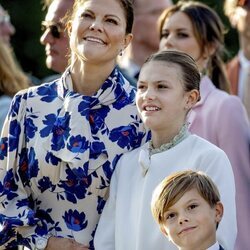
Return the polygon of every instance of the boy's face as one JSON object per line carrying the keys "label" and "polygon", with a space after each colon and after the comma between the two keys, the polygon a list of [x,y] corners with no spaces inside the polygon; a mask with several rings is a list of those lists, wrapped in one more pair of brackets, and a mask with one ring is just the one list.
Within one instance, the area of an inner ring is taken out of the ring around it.
{"label": "boy's face", "polygon": [[200,195],[196,189],[191,189],[184,194],[181,199],[168,209],[164,215],[165,223],[162,229],[165,234],[169,237],[171,241],[181,249],[189,250],[202,249],[206,249],[210,246],[216,242],[216,227],[217,223],[221,220],[223,213],[223,206],[219,201],[212,209],[206,200]]}

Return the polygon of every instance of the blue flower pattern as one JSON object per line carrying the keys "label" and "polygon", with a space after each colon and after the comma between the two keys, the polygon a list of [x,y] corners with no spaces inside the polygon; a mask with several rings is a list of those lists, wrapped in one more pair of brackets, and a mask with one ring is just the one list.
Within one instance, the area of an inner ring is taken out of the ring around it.
{"label": "blue flower pattern", "polygon": [[51,83],[48,83],[19,92],[13,99],[12,108],[8,116],[7,123],[0,139],[0,223],[4,225],[4,229],[0,233],[0,246],[10,247],[20,243],[32,249],[37,236],[50,234],[60,237],[70,237],[81,243],[87,244],[94,250],[93,239],[99,218],[106,201],[111,177],[117,161],[122,154],[139,146],[145,142],[147,134],[137,114],[135,103],[135,90],[123,77],[116,67],[99,90],[91,97],[81,95],[73,91],[72,82],[69,70],[65,72],[61,78]]}

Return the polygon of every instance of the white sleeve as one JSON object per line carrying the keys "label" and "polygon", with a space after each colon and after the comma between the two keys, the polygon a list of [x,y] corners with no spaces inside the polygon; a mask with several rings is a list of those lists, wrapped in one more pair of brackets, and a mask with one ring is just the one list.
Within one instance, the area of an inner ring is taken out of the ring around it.
{"label": "white sleeve", "polygon": [[219,153],[214,153],[208,158],[210,158],[208,162],[202,162],[207,167],[205,172],[210,176],[215,183],[219,191],[220,195],[224,208],[224,213],[221,221],[217,230],[217,240],[225,249],[229,250],[233,250],[235,244],[237,233],[236,207],[235,196],[235,186],[234,177],[231,165],[228,158],[224,152],[221,149]]}
{"label": "white sleeve", "polygon": [[118,175],[119,164],[120,160],[111,178],[110,191],[109,197],[105,205],[98,224],[94,239],[94,245],[96,250],[115,250],[115,240],[116,208],[116,195],[117,191]]}

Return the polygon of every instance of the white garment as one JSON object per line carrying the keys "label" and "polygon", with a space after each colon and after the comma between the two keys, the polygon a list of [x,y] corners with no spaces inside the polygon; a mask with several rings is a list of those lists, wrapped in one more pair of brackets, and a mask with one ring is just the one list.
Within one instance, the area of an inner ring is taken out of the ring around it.
{"label": "white garment", "polygon": [[2,95],[1,97],[0,95],[0,135],[1,133],[2,127],[4,123],[6,117],[9,109],[10,107],[11,102],[12,98],[6,95]]}
{"label": "white garment", "polygon": [[207,250],[219,250],[220,248],[219,244],[217,241],[216,243],[209,247]]}
{"label": "white garment", "polygon": [[[235,189],[233,173],[229,160],[224,152],[209,142],[195,135],[190,135],[174,147],[166,151],[152,155],[149,160],[148,143],[133,151],[122,156],[112,177],[110,189],[110,196],[104,208],[95,237],[95,249],[98,250],[170,250],[177,250],[176,246],[172,243],[160,232],[158,224],[154,220],[152,216],[150,206],[152,193],[156,186],[167,176],[176,171],[191,169],[200,170],[206,172],[217,185],[221,196],[221,200],[224,205],[224,215],[217,231],[217,238],[220,244],[227,250],[232,250],[234,245],[237,231],[236,220],[235,195]],[[143,175],[143,169],[148,169],[146,175]]]}

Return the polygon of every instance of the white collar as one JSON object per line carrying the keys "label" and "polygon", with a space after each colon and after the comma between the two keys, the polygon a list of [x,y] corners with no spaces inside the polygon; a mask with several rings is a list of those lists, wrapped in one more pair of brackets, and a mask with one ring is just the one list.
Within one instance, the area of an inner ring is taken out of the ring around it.
{"label": "white collar", "polygon": [[216,243],[209,247],[207,250],[219,250],[220,247],[218,241],[216,241]]}

